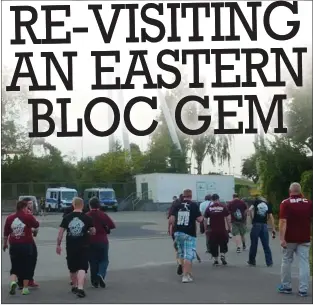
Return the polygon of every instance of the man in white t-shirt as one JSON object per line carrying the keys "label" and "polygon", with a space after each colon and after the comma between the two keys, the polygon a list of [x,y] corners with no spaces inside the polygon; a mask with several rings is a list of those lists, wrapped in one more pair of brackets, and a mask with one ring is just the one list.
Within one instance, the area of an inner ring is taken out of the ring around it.
{"label": "man in white t-shirt", "polygon": [[[202,216],[204,215],[206,210],[212,203],[211,199],[211,195],[207,195],[206,197],[205,195],[205,201],[201,203],[199,208],[202,215]],[[206,234],[206,249],[207,249],[206,253],[210,253],[209,244],[209,236],[208,232],[209,228],[209,220],[208,218],[207,223],[202,223],[201,225],[203,228],[203,232],[207,233]]]}

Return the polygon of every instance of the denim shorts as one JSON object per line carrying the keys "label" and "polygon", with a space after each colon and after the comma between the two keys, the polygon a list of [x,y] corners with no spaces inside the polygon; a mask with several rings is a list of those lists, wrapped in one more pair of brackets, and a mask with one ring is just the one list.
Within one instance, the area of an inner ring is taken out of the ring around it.
{"label": "denim shorts", "polygon": [[175,241],[177,246],[178,254],[178,258],[187,260],[192,262],[196,257],[196,237],[191,236],[181,232],[175,232]]}

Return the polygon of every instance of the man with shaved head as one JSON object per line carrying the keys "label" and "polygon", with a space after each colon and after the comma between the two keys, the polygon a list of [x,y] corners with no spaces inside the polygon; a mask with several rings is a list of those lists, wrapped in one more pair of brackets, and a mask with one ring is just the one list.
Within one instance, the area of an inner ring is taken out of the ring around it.
{"label": "man with shaved head", "polygon": [[84,286],[85,279],[88,268],[89,248],[89,234],[95,234],[95,227],[94,229],[92,218],[83,213],[84,203],[81,198],[75,197],[72,203],[73,207],[73,211],[64,217],[61,223],[57,240],[57,245],[56,250],[57,254],[61,255],[61,244],[65,230],[66,232],[66,253],[67,265],[70,273],[72,284],[72,292],[76,294],[79,298],[85,297]]}
{"label": "man with shaved head", "polygon": [[299,259],[299,288],[298,292],[300,296],[308,296],[310,273],[309,256],[311,228],[311,222],[313,213],[312,202],[304,197],[301,191],[301,187],[299,183],[291,183],[289,190],[289,198],[282,201],[280,205],[280,219],[279,223],[280,239],[281,245],[283,249],[283,254],[281,270],[281,284],[278,289],[279,293],[292,294],[291,279],[291,266],[295,252]]}

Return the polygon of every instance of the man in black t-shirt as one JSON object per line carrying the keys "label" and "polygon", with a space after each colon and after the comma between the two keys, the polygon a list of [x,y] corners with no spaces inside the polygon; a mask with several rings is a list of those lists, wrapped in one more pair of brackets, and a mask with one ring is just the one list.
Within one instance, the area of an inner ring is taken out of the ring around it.
{"label": "man in black t-shirt", "polygon": [[192,267],[192,262],[196,256],[196,233],[197,229],[196,222],[203,222],[203,217],[199,209],[199,206],[191,201],[192,197],[192,191],[188,189],[183,194],[184,198],[182,202],[176,205],[173,208],[171,212],[170,219],[171,224],[175,227],[175,232],[174,234],[178,252],[178,256],[180,260],[183,267],[183,273],[182,282],[185,283],[192,282],[193,280],[191,275]]}
{"label": "man in black t-shirt", "polygon": [[256,258],[258,243],[258,239],[260,238],[263,248],[265,256],[266,264],[269,267],[273,265],[272,255],[271,250],[269,244],[269,236],[267,223],[270,221],[272,226],[272,237],[275,238],[275,227],[274,218],[272,212],[272,205],[266,201],[267,200],[261,197],[257,197],[253,204],[249,207],[249,213],[252,220],[252,227],[250,235],[251,242],[249,254],[249,259],[248,264],[252,266],[256,266]]}
{"label": "man in black t-shirt", "polygon": [[72,292],[76,294],[79,297],[85,297],[84,286],[85,278],[88,268],[89,240],[89,234],[95,234],[95,229],[93,225],[92,218],[82,212],[84,205],[83,200],[77,197],[73,199],[73,211],[65,216],[62,220],[57,241],[57,246],[56,250],[57,254],[61,255],[61,244],[64,232],[66,231],[66,245],[67,265],[70,273],[72,284]]}

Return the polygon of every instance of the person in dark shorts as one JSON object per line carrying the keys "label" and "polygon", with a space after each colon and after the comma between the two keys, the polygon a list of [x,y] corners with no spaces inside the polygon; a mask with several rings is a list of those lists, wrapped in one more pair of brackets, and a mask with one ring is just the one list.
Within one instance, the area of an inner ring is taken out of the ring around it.
{"label": "person in dark shorts", "polygon": [[18,285],[18,278],[23,279],[22,295],[29,295],[29,282],[32,278],[33,266],[33,245],[34,243],[32,229],[37,229],[39,226],[39,222],[35,219],[33,215],[28,212],[27,201],[19,201],[17,204],[15,213],[8,216],[5,222],[4,231],[4,239],[3,250],[5,251],[8,247],[8,241],[10,245],[9,251],[11,262],[11,271],[10,294],[13,295],[16,293],[16,289]]}
{"label": "person in dark shorts", "polygon": [[104,212],[100,210],[100,200],[96,197],[90,198],[89,205],[90,211],[86,215],[92,218],[94,226],[96,230],[96,234],[90,236],[90,246],[89,259],[91,278],[91,283],[96,289],[100,285],[101,288],[106,288],[105,279],[109,262],[109,246],[108,235],[112,231],[110,230],[115,229],[115,225],[111,218]]}
{"label": "person in dark shorts", "polygon": [[173,207],[170,216],[170,221],[174,228],[175,226],[175,232],[174,234],[178,252],[178,257],[183,268],[182,283],[188,283],[193,281],[192,272],[192,263],[196,256],[196,239],[197,227],[196,222],[202,223],[203,217],[200,212],[199,207],[196,203],[192,202],[192,191],[188,189],[184,191],[184,197],[183,201]]}
{"label": "person in dark shorts", "polygon": [[240,200],[238,194],[234,194],[233,196],[233,200],[228,204],[228,209],[230,213],[231,217],[232,227],[232,235],[234,236],[236,244],[237,249],[237,253],[241,253],[241,244],[244,251],[246,248],[245,238],[246,230],[246,220],[248,209],[247,205],[244,201]]}
{"label": "person in dark shorts", "polygon": [[90,240],[89,234],[95,234],[95,229],[93,223],[92,218],[82,212],[84,205],[82,198],[75,197],[73,200],[73,206],[74,210],[63,218],[61,223],[57,240],[57,245],[56,250],[57,254],[61,255],[61,244],[65,230],[67,232],[66,237],[66,244],[67,264],[70,274],[72,282],[72,292],[81,298],[85,297],[84,286],[85,279],[88,268],[88,260]]}
{"label": "person in dark shorts", "polygon": [[[226,260],[225,255],[228,251],[228,247],[229,233],[231,230],[231,224],[229,215],[229,211],[227,210],[226,206],[220,203],[218,194],[212,194],[212,205],[208,206],[204,214],[204,218],[207,220],[210,219],[210,234],[209,238],[210,248],[211,254],[214,259],[213,265],[215,266],[219,265],[218,257],[220,252],[220,258],[223,265],[228,265]],[[225,222],[228,228],[226,229]]]}
{"label": "person in dark shorts", "polygon": [[178,250],[177,245],[175,241],[175,235],[174,237],[175,231],[175,226],[171,223],[170,218],[170,216],[172,212],[176,205],[180,204],[180,200],[176,198],[176,200],[174,200],[169,210],[168,215],[168,234],[172,237],[174,250],[175,250],[175,254],[177,263],[177,274],[182,276],[183,270],[181,262],[181,261],[178,257]]}

